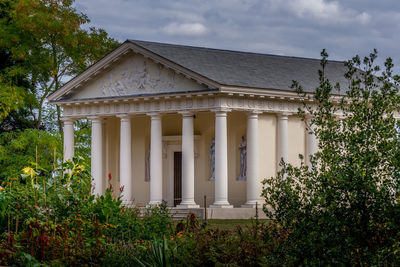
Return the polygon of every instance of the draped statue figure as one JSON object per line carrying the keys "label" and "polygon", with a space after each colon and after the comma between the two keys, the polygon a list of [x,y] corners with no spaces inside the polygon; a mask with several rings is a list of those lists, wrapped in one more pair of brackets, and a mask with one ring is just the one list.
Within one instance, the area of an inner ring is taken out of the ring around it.
{"label": "draped statue figure", "polygon": [[210,181],[215,181],[215,137],[213,137],[213,138],[210,145],[209,152],[210,165],[211,173]]}
{"label": "draped statue figure", "polygon": [[147,153],[146,152],[145,163],[145,181],[149,182],[150,180],[150,146]]}
{"label": "draped statue figure", "polygon": [[242,139],[238,147],[240,152],[240,174],[237,180],[246,180],[247,164],[246,165],[247,151],[247,144],[245,138],[245,136],[242,136]]}

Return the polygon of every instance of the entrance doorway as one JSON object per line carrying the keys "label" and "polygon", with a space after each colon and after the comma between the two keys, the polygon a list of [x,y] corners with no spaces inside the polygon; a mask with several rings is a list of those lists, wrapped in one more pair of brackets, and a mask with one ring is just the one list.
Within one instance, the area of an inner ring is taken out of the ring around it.
{"label": "entrance doorway", "polygon": [[182,197],[182,152],[174,152],[174,206],[176,206],[181,203]]}

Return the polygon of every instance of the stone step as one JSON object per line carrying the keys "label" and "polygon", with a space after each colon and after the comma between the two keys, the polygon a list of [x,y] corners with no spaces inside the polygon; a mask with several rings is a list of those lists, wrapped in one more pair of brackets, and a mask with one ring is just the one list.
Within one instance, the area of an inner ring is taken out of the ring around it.
{"label": "stone step", "polygon": [[186,219],[189,214],[192,213],[196,215],[199,219],[203,219],[204,215],[204,210],[203,208],[187,209],[171,208],[170,211],[173,220],[179,220]]}

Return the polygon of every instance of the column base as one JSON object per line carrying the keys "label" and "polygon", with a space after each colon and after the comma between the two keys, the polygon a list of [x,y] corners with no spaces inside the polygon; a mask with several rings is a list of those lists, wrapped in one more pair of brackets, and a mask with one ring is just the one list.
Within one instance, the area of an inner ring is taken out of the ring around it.
{"label": "column base", "polygon": [[262,201],[248,201],[244,204],[240,206],[242,207],[245,208],[256,208],[256,205],[258,205],[258,208],[262,208],[262,204],[260,202]]}
{"label": "column base", "polygon": [[178,204],[176,207],[176,208],[181,209],[187,209],[196,208],[200,208],[200,206],[194,203],[192,204]]}
{"label": "column base", "polygon": [[161,205],[162,201],[151,201],[145,206],[150,207],[152,207]]}
{"label": "column base", "polygon": [[230,203],[222,204],[215,204],[215,203],[211,205],[210,204],[209,208],[233,208],[233,205],[228,204]]}
{"label": "column base", "polygon": [[[256,204],[244,204],[240,206],[243,208],[256,208]],[[258,205],[258,208],[260,208],[260,205]]]}

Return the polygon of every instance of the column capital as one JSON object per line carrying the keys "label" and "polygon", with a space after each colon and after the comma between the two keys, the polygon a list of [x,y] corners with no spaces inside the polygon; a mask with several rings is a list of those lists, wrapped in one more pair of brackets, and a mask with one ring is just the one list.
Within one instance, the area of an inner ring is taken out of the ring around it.
{"label": "column capital", "polygon": [[211,111],[214,112],[217,118],[218,117],[227,117],[227,113],[231,111],[230,109],[216,109]]}
{"label": "column capital", "polygon": [[102,121],[103,119],[103,117],[99,116],[89,116],[86,118],[92,121]]}
{"label": "column capital", "polygon": [[162,115],[161,113],[157,112],[153,112],[145,114],[150,117],[152,118],[150,119],[161,119]]}
{"label": "column capital", "polygon": [[232,109],[224,108],[215,108],[217,109],[212,109],[209,111],[216,113],[216,114],[220,113],[222,113],[220,114],[225,113],[225,114],[232,111]]}
{"label": "column capital", "polygon": [[177,113],[180,114],[184,117],[192,117],[194,116],[194,112],[190,111],[181,111]]}
{"label": "column capital", "polygon": [[289,118],[287,117],[293,115],[293,113],[287,112],[278,112],[280,113],[276,113],[276,115],[279,119],[286,120]]}
{"label": "column capital", "polygon": [[66,123],[72,123],[77,119],[73,117],[63,117],[62,116],[61,121],[63,121],[64,125]]}
{"label": "column capital", "polygon": [[247,109],[246,112],[247,115],[256,114],[256,115],[261,114],[264,112],[260,110],[255,110]]}
{"label": "column capital", "polygon": [[250,119],[258,119],[258,115],[262,113],[262,112],[257,111],[257,112],[256,112],[251,111],[247,112],[247,118]]}
{"label": "column capital", "polygon": [[116,117],[120,118],[121,122],[124,121],[129,121],[131,119],[131,115],[129,114],[120,114],[116,115]]}
{"label": "column capital", "polygon": [[121,118],[129,118],[133,115],[126,113],[120,113],[122,114],[117,114],[116,117]]}

